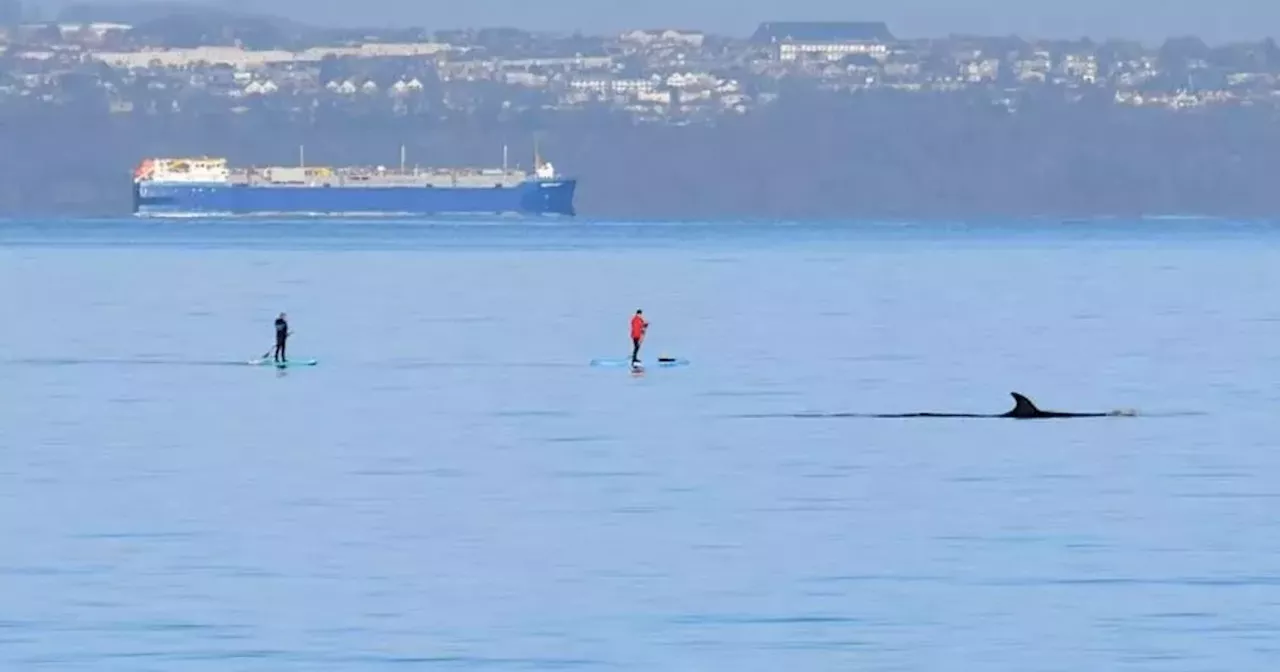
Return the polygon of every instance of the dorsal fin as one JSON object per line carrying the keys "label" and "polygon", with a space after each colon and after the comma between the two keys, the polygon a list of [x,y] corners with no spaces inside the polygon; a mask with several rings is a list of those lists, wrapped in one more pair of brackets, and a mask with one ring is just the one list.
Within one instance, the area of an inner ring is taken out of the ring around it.
{"label": "dorsal fin", "polygon": [[1015,407],[1007,414],[1013,417],[1034,417],[1042,413],[1032,401],[1025,396],[1017,392],[1010,392],[1015,402]]}

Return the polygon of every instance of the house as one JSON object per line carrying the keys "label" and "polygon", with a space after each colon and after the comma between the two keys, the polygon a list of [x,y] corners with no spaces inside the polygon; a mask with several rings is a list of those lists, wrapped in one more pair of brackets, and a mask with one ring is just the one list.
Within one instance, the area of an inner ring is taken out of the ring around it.
{"label": "house", "polygon": [[646,47],[673,45],[682,45],[697,49],[702,47],[705,40],[705,34],[699,31],[692,31],[673,29],[659,29],[645,30],[641,29],[624,32],[619,38],[621,42],[634,44]]}

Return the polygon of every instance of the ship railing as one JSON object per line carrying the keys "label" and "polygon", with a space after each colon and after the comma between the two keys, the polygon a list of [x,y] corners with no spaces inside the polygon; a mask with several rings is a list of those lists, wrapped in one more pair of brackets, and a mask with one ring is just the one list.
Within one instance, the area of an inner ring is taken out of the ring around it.
{"label": "ship railing", "polygon": [[[434,168],[380,169],[376,167],[350,166],[338,167],[308,168],[305,174],[309,177],[422,177],[498,177],[525,178],[529,174],[523,171],[482,168]],[[266,176],[271,169],[290,167],[277,166],[240,168],[232,170],[231,174],[239,177],[250,176]]]}
{"label": "ship railing", "polygon": [[279,165],[254,165],[233,167],[220,163],[216,165],[206,164],[201,168],[223,168],[232,174],[260,174],[274,170],[304,170],[308,176],[317,173],[340,174],[400,175],[413,176],[426,174],[439,175],[461,174],[466,175],[518,176],[529,175],[528,171],[517,168],[509,168],[482,166],[432,167],[415,166],[393,167],[374,165],[353,165],[341,166],[325,165],[303,166]]}
{"label": "ship railing", "polygon": [[[530,174],[524,171],[483,168],[452,168],[379,169],[375,167],[307,167],[300,177],[296,168],[280,166],[238,168],[227,171],[224,178],[231,181],[260,184],[298,185],[313,184],[317,185],[330,184],[336,185],[367,182],[371,180],[416,180],[429,179],[456,184],[463,181],[470,182],[491,178],[498,183],[518,182],[529,179]],[[275,170],[283,170],[287,172],[274,175]]]}

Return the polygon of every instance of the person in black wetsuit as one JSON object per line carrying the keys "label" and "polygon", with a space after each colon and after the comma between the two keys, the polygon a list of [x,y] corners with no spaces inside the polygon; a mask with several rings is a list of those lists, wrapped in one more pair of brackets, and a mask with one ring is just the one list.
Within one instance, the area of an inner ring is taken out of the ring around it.
{"label": "person in black wetsuit", "polygon": [[286,352],[286,341],[289,334],[289,329],[285,313],[281,312],[274,322],[275,330],[275,345],[273,357],[274,361],[278,363],[283,361],[287,363]]}

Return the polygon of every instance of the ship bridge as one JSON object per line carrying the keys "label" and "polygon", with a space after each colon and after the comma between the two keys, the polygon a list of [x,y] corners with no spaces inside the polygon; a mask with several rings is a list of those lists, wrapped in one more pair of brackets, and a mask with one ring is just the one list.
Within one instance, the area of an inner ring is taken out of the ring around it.
{"label": "ship bridge", "polygon": [[135,181],[158,181],[178,183],[226,183],[230,177],[226,158],[201,157],[199,158],[154,158],[144,160],[135,171]]}

